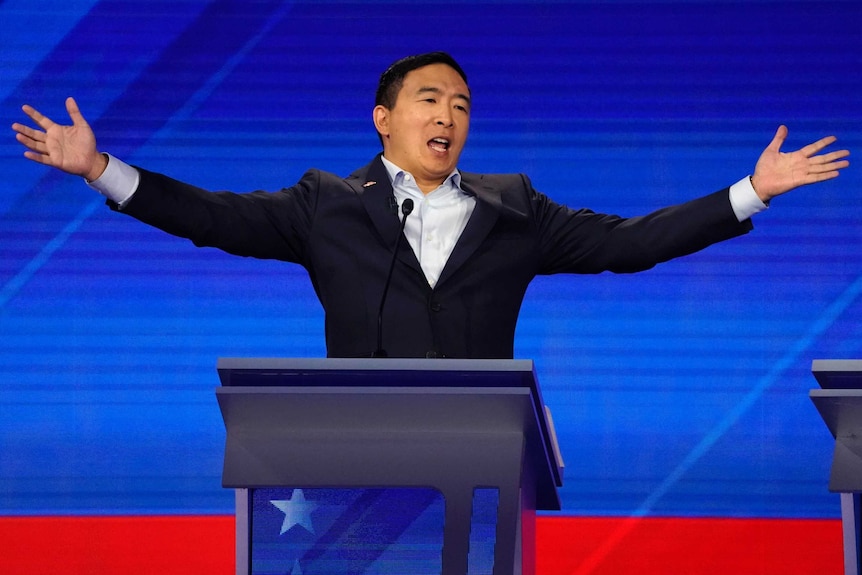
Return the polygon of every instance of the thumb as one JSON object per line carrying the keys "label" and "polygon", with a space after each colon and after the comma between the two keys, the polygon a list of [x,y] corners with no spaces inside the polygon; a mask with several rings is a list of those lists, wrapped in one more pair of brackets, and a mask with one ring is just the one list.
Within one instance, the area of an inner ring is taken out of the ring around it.
{"label": "thumb", "polygon": [[767,148],[778,153],[788,134],[788,128],[784,125],[780,125],[778,128],[774,137]]}
{"label": "thumb", "polygon": [[67,111],[72,121],[73,125],[78,126],[82,124],[86,125],[87,123],[80,111],[76,102],[73,97],[68,97],[65,102]]}

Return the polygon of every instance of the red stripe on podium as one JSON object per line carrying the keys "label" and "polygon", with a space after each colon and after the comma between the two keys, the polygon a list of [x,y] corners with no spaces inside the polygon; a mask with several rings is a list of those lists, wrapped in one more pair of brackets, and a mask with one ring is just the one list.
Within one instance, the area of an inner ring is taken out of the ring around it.
{"label": "red stripe on podium", "polygon": [[235,524],[233,516],[123,516],[115,517],[0,517],[0,573],[7,575],[73,574],[88,575],[175,575],[186,574],[229,575],[235,572]]}
{"label": "red stripe on podium", "polygon": [[[537,521],[538,575],[671,575],[675,574],[724,575],[737,572],[752,575],[797,575],[841,573],[843,569],[841,525],[839,520],[778,519],[618,518],[542,517]],[[182,575],[195,574],[228,575],[234,572],[234,520],[232,516],[126,516],[118,517],[0,517],[0,573],[11,575],[65,574]]]}
{"label": "red stripe on podium", "polygon": [[757,575],[815,575],[843,573],[842,533],[840,520],[700,518],[589,518],[545,517],[537,524],[537,573],[541,575],[683,575],[721,575],[734,574]]}

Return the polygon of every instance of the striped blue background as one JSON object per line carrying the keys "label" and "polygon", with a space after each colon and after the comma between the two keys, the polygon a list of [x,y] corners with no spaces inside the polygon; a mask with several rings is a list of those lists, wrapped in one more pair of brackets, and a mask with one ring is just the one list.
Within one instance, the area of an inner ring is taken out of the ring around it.
{"label": "striped blue background", "polygon": [[[461,166],[468,171],[525,171],[538,189],[569,205],[631,216],[724,187],[747,175],[780,122],[790,126],[789,151],[831,132],[858,155],[862,138],[862,2],[462,2],[48,1],[0,1],[0,109],[7,124],[24,119],[19,106],[28,102],[58,120],[66,120],[63,99],[73,94],[98,135],[100,148],[131,162],[213,189],[273,189],[292,184],[312,165],[346,175],[379,151],[370,116],[378,75],[392,60],[407,54],[438,49],[450,51],[468,71],[474,102],[472,132]],[[531,288],[518,325],[516,357],[535,359],[567,461],[564,514],[777,517],[837,517],[838,497],[826,491],[832,440],[807,396],[812,358],[862,358],[862,171],[852,165],[838,180],[779,198],[747,236],[641,274],[539,278]],[[233,495],[219,486],[224,433],[214,394],[217,356],[323,356],[322,313],[305,276],[295,265],[234,258],[162,234],[105,209],[99,196],[80,181],[26,161],[9,130],[0,147],[0,515],[232,513]]]}

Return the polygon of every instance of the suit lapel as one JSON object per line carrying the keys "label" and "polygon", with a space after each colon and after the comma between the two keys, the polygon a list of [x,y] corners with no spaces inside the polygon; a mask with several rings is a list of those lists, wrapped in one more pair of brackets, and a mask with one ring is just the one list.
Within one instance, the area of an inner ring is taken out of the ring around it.
{"label": "suit lapel", "polygon": [[[391,253],[400,232],[400,213],[393,206],[394,197],[391,183],[386,169],[378,155],[365,169],[359,170],[350,176],[346,181],[357,194],[370,218],[383,243]],[[405,237],[399,247],[398,259],[416,270],[421,274],[421,267],[409,243]]]}
{"label": "suit lapel", "polygon": [[[495,189],[487,183],[482,175],[462,172],[461,186],[464,191],[475,196],[476,206],[464,230],[446,264],[437,283],[437,288],[456,272],[472,255],[486,238],[498,220],[501,212],[504,208],[500,190]],[[400,215],[396,215],[391,208],[390,198],[394,198],[391,182],[379,155],[367,167],[352,174],[346,181],[357,194],[384,244],[390,251],[395,244],[400,230]],[[405,238],[401,244],[398,255],[398,259],[424,276],[423,272],[414,252]]]}
{"label": "suit lapel", "polygon": [[475,196],[476,204],[473,212],[464,230],[446,264],[437,283],[438,287],[462,266],[483,242],[497,221],[499,217],[502,206],[500,191],[494,189],[485,183],[482,175],[462,173],[461,186],[464,191]]}

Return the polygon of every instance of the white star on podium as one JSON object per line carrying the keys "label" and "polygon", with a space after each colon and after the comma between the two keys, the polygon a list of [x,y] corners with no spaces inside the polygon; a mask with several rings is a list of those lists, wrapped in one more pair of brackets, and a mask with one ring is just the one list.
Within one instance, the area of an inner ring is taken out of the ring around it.
{"label": "white star on podium", "polygon": [[313,535],[314,530],[311,518],[311,514],[318,506],[316,503],[305,500],[304,494],[301,489],[294,489],[290,500],[272,500],[269,502],[286,514],[281,528],[280,535],[283,534],[296,525],[300,525]]}

